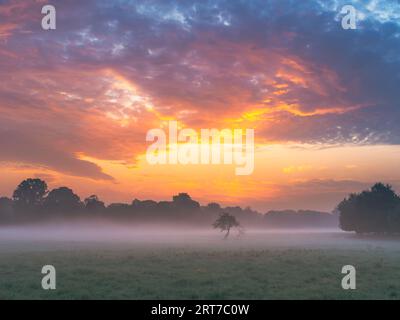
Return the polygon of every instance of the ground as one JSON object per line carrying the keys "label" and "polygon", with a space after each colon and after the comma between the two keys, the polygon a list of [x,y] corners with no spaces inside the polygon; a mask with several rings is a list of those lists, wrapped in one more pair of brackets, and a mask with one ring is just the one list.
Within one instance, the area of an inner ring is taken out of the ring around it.
{"label": "ground", "polygon": [[[14,232],[4,232],[0,230],[0,299],[396,299],[400,298],[400,248],[398,239],[380,239],[360,238],[355,235],[338,232],[248,232],[242,237],[223,240],[221,234],[188,232],[172,236],[169,232],[150,237],[144,232],[139,236],[98,239],[95,235],[75,240],[62,239],[54,234],[46,239],[37,236],[30,238],[26,233],[16,241]],[[41,267],[48,264],[54,265],[57,271],[57,290],[45,292],[41,287]],[[341,286],[341,267],[349,264],[355,266],[357,271],[357,290],[343,290]]]}

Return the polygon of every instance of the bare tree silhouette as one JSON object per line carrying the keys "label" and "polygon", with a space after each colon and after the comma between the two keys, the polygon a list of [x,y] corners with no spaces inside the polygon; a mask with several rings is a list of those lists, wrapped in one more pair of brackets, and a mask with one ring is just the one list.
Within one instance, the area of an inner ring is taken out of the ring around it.
{"label": "bare tree silhouette", "polygon": [[219,216],[215,222],[213,223],[213,227],[217,229],[218,227],[222,232],[226,231],[224,238],[225,239],[227,239],[230,233],[231,228],[237,227],[241,226],[234,216],[226,212],[222,212]]}

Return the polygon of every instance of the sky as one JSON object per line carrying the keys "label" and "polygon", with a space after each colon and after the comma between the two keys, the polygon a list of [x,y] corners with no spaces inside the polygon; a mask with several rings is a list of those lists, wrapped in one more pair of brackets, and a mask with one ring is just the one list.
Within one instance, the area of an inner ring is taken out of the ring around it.
{"label": "sky", "polygon": [[[45,179],[50,188],[68,186],[83,198],[95,193],[106,202],[129,202],[135,199],[167,200],[179,192],[186,192],[203,204],[218,202],[224,205],[250,206],[263,212],[272,209],[310,209],[331,211],[348,193],[360,191],[379,181],[391,184],[400,192],[400,104],[400,3],[395,0],[347,1],[242,0],[185,1],[73,0],[64,1],[28,0],[0,0],[0,196],[10,196],[19,182],[28,177]],[[255,129],[255,170],[250,176],[236,176],[231,165],[148,165],[145,155],[149,144],[146,140],[146,132],[153,128],[164,128],[170,120],[178,121],[181,128]],[[57,30],[43,30],[41,8],[47,4],[55,5],[57,15]],[[357,28],[345,30],[341,24],[341,8],[349,3],[357,9]]]}

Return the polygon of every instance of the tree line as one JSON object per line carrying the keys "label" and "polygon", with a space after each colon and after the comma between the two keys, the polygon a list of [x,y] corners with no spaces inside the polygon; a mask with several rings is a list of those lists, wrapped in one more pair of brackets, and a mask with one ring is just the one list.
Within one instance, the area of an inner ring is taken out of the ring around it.
{"label": "tree line", "polygon": [[97,218],[123,222],[127,221],[171,223],[175,225],[181,223],[189,223],[195,225],[211,225],[221,213],[229,213],[248,225],[256,225],[262,222],[262,214],[249,208],[244,209],[238,206],[232,207],[223,207],[217,203],[210,203],[203,207],[186,193],[180,193],[172,197],[172,201],[139,200],[135,199],[130,203],[112,203],[107,205],[94,194],[82,200],[73,190],[67,187],[61,187],[49,190],[46,182],[40,179],[29,178],[21,182],[16,188],[11,198],[0,197],[0,224],[30,223],[48,221],[59,219],[67,220],[80,219],[93,219]]}
{"label": "tree line", "polygon": [[78,219],[93,219],[97,218],[106,219],[117,222],[142,222],[170,224],[176,225],[180,223],[210,227],[221,214],[227,213],[235,218],[244,227],[282,228],[335,227],[339,226],[343,231],[354,231],[358,233],[400,233],[400,197],[395,193],[390,185],[377,183],[368,190],[351,194],[338,204],[334,214],[325,213],[308,210],[298,210],[269,211],[263,214],[248,207],[244,209],[238,206],[223,207],[215,202],[202,206],[185,192],[173,196],[171,201],[140,200],[135,199],[130,203],[112,203],[107,205],[94,194],[82,200],[73,190],[67,187],[61,187],[49,190],[46,181],[30,178],[23,181],[18,185],[10,198],[0,197],[0,224],[30,223],[48,221],[59,219],[67,220]]}

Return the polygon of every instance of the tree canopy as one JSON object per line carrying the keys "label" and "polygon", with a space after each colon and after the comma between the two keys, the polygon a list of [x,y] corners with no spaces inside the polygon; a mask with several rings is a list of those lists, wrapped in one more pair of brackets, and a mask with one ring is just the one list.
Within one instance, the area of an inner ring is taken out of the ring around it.
{"label": "tree canopy", "polygon": [[48,192],[46,182],[42,180],[38,179],[33,179],[29,178],[21,182],[16,189],[13,194],[13,199],[19,206],[24,207],[32,207],[36,206],[41,205],[45,197]]}
{"label": "tree canopy", "polygon": [[48,196],[46,198],[44,203],[46,209],[51,211],[58,212],[75,212],[82,208],[83,204],[81,202],[79,197],[70,189],[66,187],[60,187],[49,192]]}
{"label": "tree canopy", "polygon": [[390,185],[385,185],[381,183],[375,183],[370,190],[366,190],[359,193],[355,193],[351,194],[338,205],[340,227],[345,231],[354,231],[358,233],[396,233],[400,232],[400,197],[395,193]]}

